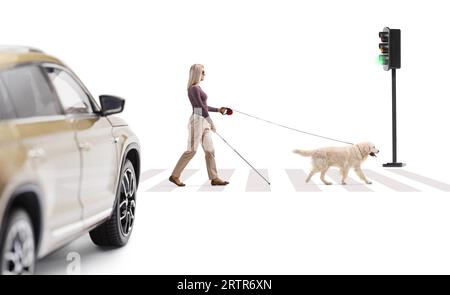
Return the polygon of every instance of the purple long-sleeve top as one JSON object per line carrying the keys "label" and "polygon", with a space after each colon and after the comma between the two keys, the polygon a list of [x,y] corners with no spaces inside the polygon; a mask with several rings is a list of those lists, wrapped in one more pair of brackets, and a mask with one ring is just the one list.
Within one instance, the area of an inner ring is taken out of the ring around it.
{"label": "purple long-sleeve top", "polygon": [[188,96],[192,106],[193,112],[202,116],[206,119],[208,120],[208,122],[212,124],[212,120],[209,116],[209,111],[213,112],[217,112],[220,110],[217,108],[208,106],[207,103],[207,94],[201,89],[199,85],[192,85],[188,90]]}

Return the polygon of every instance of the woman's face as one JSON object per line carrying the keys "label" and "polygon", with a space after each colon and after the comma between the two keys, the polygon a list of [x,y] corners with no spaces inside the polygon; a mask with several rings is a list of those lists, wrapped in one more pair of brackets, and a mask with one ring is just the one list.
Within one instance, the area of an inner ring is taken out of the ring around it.
{"label": "woman's face", "polygon": [[202,69],[201,77],[201,81],[203,81],[205,76],[205,71],[206,70]]}

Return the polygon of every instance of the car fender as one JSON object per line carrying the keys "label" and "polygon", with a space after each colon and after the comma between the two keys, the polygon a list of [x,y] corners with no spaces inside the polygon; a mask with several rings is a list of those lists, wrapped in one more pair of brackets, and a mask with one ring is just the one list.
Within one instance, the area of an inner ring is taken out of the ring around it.
{"label": "car fender", "polygon": [[[21,195],[25,193],[31,193],[35,195],[37,199],[38,207],[39,212],[40,220],[39,224],[32,224],[39,228],[39,236],[36,240],[36,248],[37,254],[42,245],[41,244],[43,240],[44,232],[45,217],[45,213],[43,209],[45,205],[45,200],[43,197],[43,193],[38,184],[31,182],[22,182],[24,183],[17,184],[13,187],[15,188],[9,187],[5,189],[3,197],[8,196],[11,197],[1,199],[6,201],[4,202],[0,202],[0,216],[2,216],[0,229],[0,237],[2,237],[5,223],[11,211],[13,205],[17,198]],[[35,220],[32,221],[35,222]]]}

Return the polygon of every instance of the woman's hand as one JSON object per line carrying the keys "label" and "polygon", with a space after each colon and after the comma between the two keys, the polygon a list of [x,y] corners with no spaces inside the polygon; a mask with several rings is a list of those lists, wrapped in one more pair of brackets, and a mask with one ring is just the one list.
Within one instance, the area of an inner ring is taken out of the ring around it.
{"label": "woman's hand", "polygon": [[219,107],[219,112],[223,115],[231,115],[233,112],[231,108],[225,107],[221,107],[220,109]]}
{"label": "woman's hand", "polygon": [[211,128],[211,129],[215,134],[216,132],[216,128],[214,124],[210,124]]}

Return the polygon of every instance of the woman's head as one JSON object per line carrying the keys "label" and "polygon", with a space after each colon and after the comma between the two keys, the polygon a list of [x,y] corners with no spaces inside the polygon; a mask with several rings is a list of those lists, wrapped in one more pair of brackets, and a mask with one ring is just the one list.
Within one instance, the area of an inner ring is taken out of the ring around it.
{"label": "woman's head", "polygon": [[205,73],[204,68],[204,66],[200,64],[195,64],[191,66],[189,74],[189,79],[187,87],[188,90],[192,85],[195,85],[204,80]]}

